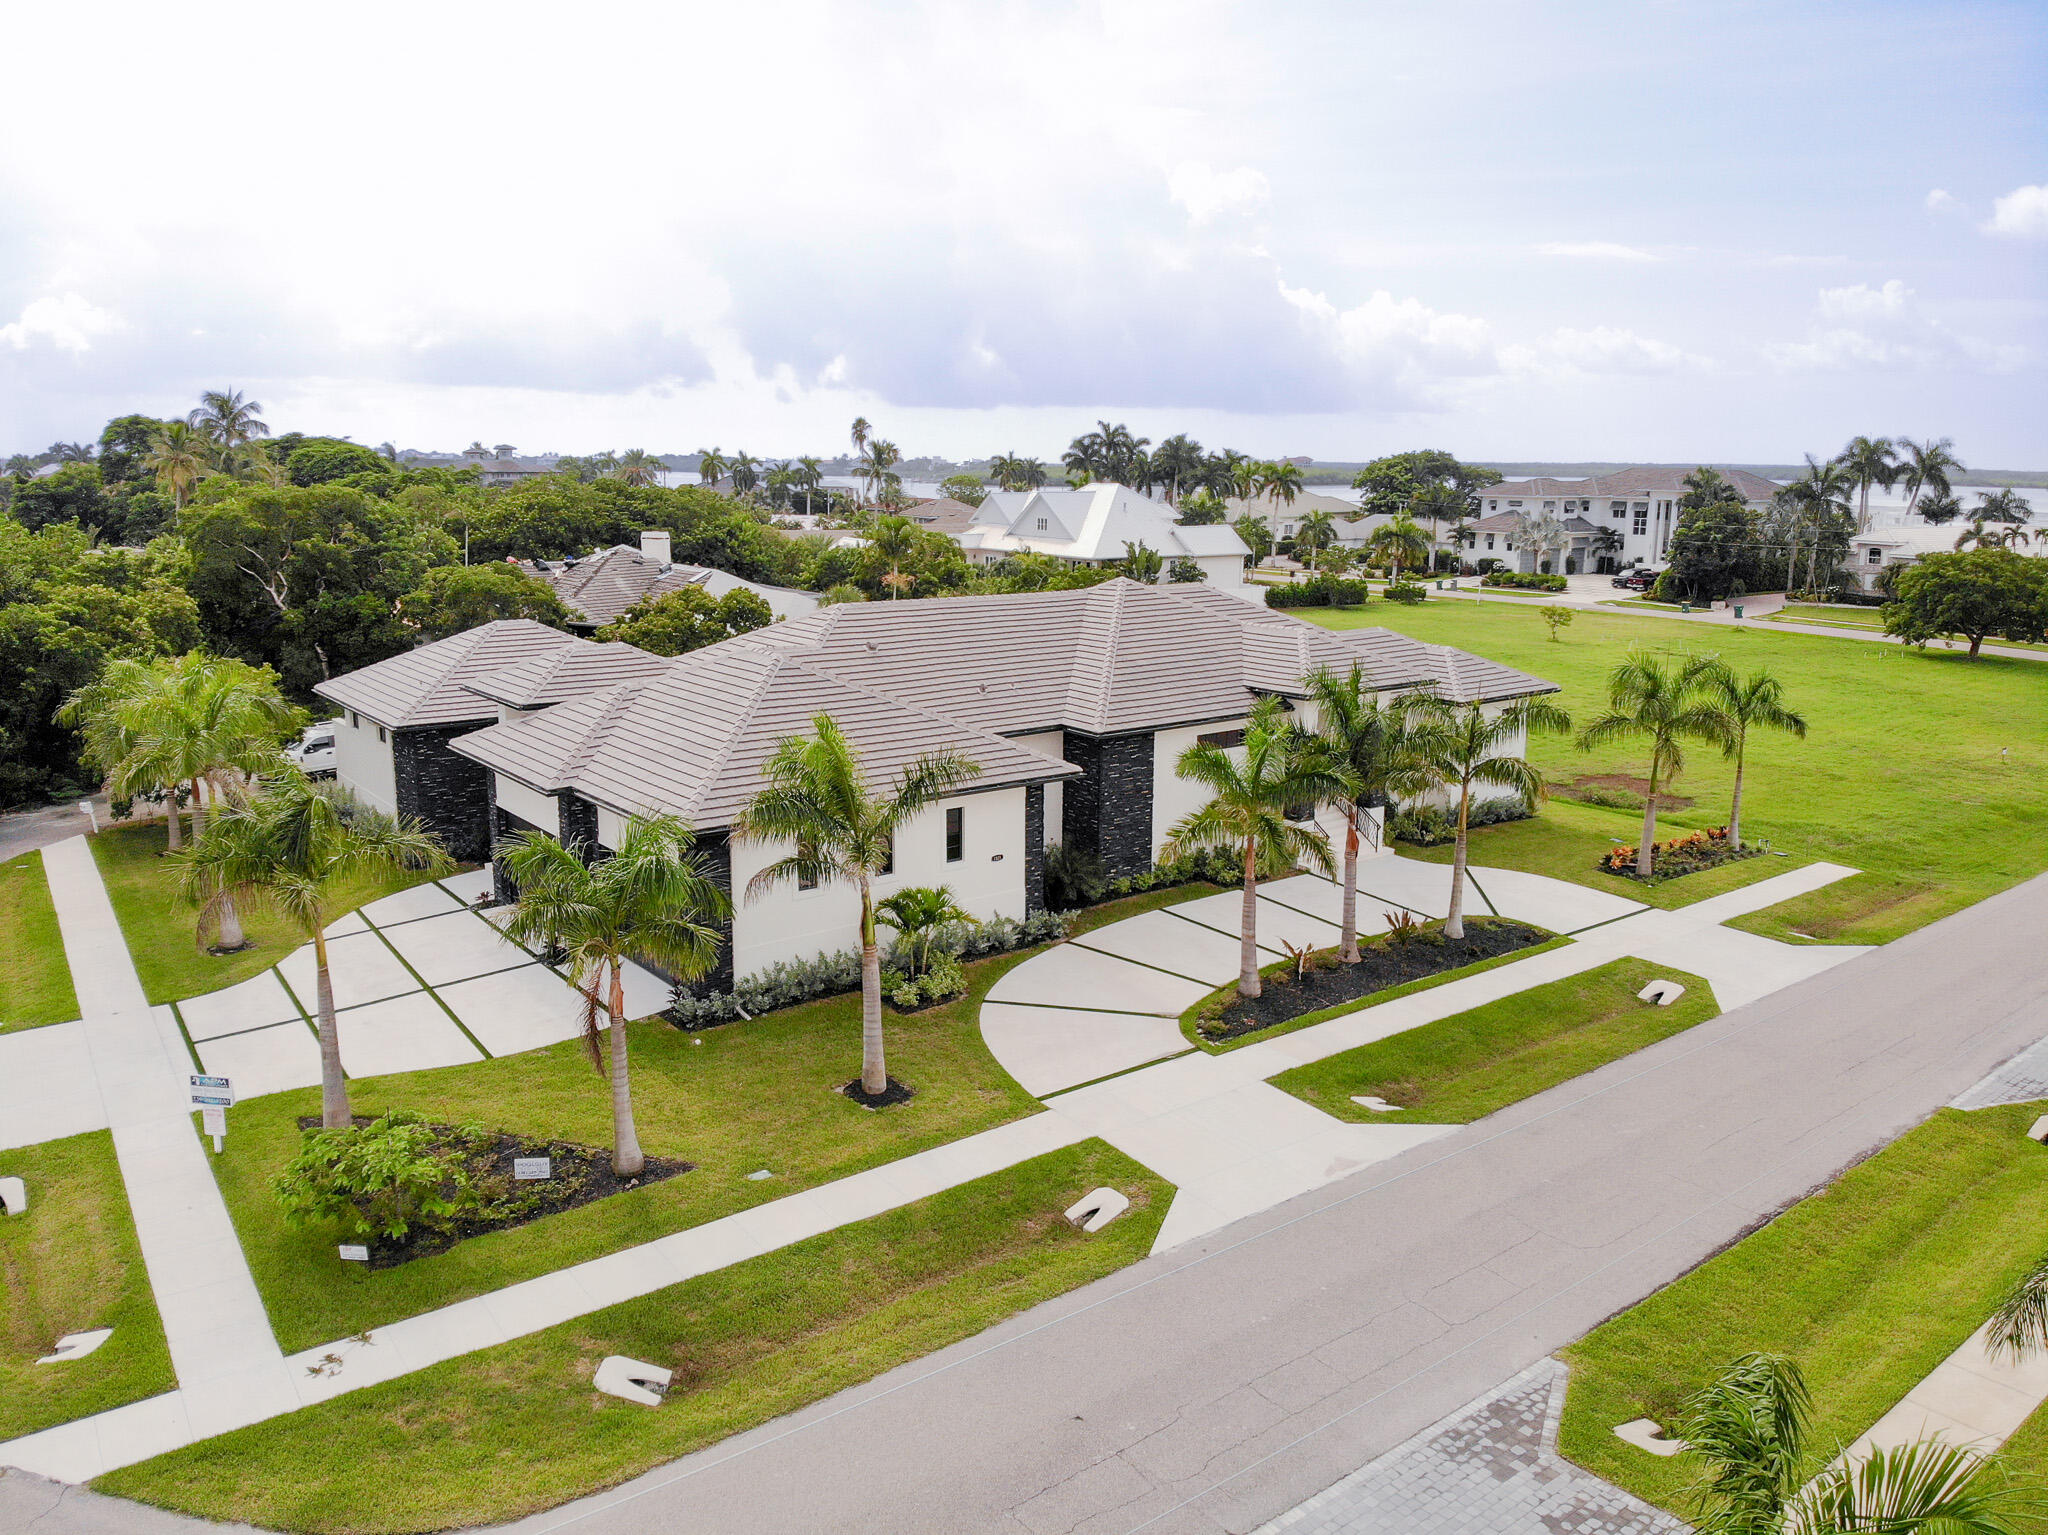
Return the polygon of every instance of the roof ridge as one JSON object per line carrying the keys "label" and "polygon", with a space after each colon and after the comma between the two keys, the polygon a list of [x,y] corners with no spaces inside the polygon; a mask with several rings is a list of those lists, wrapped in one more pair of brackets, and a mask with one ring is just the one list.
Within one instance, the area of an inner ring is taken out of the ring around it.
{"label": "roof ridge", "polygon": [[[769,646],[745,643],[743,634],[725,643],[734,645],[727,655],[730,659],[749,658],[765,663],[753,678],[752,687],[738,716],[741,720],[750,718],[757,709],[770,681],[791,658],[788,652]],[[691,820],[710,787],[718,782],[727,766],[742,732],[735,728],[728,733],[709,772],[704,777],[689,808]],[[674,676],[684,668],[671,668],[666,675]]]}
{"label": "roof ridge", "polygon": [[[560,774],[564,787],[574,787],[574,780],[587,764],[594,749],[593,744],[613,722],[621,708],[632,701],[653,679],[621,684],[603,693],[590,695],[590,699],[598,704],[595,717],[562,763]],[[571,700],[572,705],[587,700]]]}

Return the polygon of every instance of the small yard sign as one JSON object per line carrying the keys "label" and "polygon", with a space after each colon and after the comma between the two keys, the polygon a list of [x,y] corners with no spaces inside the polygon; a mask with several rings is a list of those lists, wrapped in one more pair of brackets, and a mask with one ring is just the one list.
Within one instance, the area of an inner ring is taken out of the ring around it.
{"label": "small yard sign", "polygon": [[346,1261],[368,1263],[370,1254],[367,1245],[359,1245],[341,1244],[339,1248],[339,1256]]}
{"label": "small yard sign", "polygon": [[550,1179],[552,1175],[551,1157],[516,1157],[513,1162],[513,1173],[515,1180],[533,1181]]}
{"label": "small yard sign", "polygon": [[194,1107],[205,1108],[215,1107],[224,1108],[233,1104],[234,1098],[231,1079],[227,1077],[195,1074],[188,1076],[190,1102]]}

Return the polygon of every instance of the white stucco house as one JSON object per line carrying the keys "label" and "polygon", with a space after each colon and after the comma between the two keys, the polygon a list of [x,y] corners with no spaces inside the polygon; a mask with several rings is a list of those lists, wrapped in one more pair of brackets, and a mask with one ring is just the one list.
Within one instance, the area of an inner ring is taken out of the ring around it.
{"label": "white stucco house", "polygon": [[[1927,554],[1953,552],[1957,542],[1972,526],[1966,518],[1939,525],[1905,521],[1878,527],[1853,535],[1842,567],[1854,571],[1862,591],[1875,592],[1886,569],[1914,562]],[[2048,558],[2048,547],[2032,542],[2015,547],[2014,552]]]}
{"label": "white stucco house", "polygon": [[965,528],[952,532],[971,564],[993,564],[1010,555],[1028,552],[1083,565],[1116,564],[1126,557],[1127,547],[1142,544],[1160,554],[1166,563],[1159,580],[1167,583],[1173,562],[1188,560],[1203,572],[1204,584],[1244,601],[1264,605],[1264,588],[1245,582],[1245,561],[1251,552],[1234,529],[1225,524],[1185,525],[1178,522],[1173,507],[1119,484],[1096,483],[1077,489],[1042,488],[1023,492],[990,492]]}
{"label": "white stucco house", "polygon": [[858,749],[871,781],[884,785],[921,753],[952,747],[977,764],[973,777],[906,827],[878,890],[945,884],[976,917],[1021,917],[1045,905],[1044,854],[1056,842],[1097,853],[1115,876],[1137,873],[1157,862],[1176,822],[1204,800],[1175,770],[1180,754],[1201,738],[1232,746],[1260,696],[1277,696],[1313,723],[1305,681],[1315,670],[1359,668],[1383,697],[1417,687],[1492,708],[1555,686],[1468,653],[1373,628],[1336,633],[1195,583],[1154,587],[1117,579],[1075,591],[837,605],[668,660],[622,645],[601,646],[522,621],[497,622],[320,685],[318,691],[373,725],[381,753],[362,735],[337,767],[343,785],[424,818],[467,858],[527,829],[576,840],[601,857],[635,814],[672,813],[694,826],[700,848],[737,900],[719,970],[702,984],[723,989],[773,963],[857,944],[857,909],[849,888],[781,889],[748,900],[748,880],[790,849],[734,841],[733,820],[762,785],[761,768],[777,744],[829,713]]}
{"label": "white stucco house", "polygon": [[[1548,515],[1567,526],[1568,540],[1561,558],[1552,557],[1558,574],[1608,572],[1639,565],[1662,566],[1666,561],[1690,467],[1644,466],[1581,479],[1535,478],[1508,480],[1479,492],[1478,514],[1468,549],[1472,559],[1499,558],[1511,569],[1534,572],[1540,560],[1535,550],[1508,548],[1520,520]],[[1754,511],[1766,508],[1780,488],[1774,481],[1742,469],[1724,468],[1719,471]]]}

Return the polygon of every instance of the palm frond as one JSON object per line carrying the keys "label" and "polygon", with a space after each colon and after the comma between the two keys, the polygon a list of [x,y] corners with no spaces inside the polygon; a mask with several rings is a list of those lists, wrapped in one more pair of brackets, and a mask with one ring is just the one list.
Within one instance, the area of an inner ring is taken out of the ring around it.
{"label": "palm frond", "polygon": [[1831,1466],[1802,1491],[1794,1503],[1790,1527],[1803,1532],[1855,1532],[1859,1535],[2015,1535],[2022,1526],[2018,1516],[2040,1512],[2040,1495],[2006,1481],[1987,1457],[1969,1448],[1925,1439],[1872,1452],[1856,1462]]}
{"label": "palm frond", "polygon": [[1987,1350],[1995,1356],[2002,1354],[2016,1362],[2028,1354],[2048,1350],[2048,1255],[2043,1255],[2008,1291],[1993,1314],[1985,1340]]}

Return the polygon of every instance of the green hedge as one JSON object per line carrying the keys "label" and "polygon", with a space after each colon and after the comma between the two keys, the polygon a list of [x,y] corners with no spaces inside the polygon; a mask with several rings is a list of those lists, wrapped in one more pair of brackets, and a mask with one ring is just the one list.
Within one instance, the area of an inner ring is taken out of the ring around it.
{"label": "green hedge", "polygon": [[1569,583],[1564,575],[1550,575],[1538,573],[1524,573],[1501,570],[1487,573],[1481,579],[1482,586],[1557,592],[1566,591]]}
{"label": "green hedge", "polygon": [[1364,581],[1343,579],[1319,574],[1304,581],[1270,588],[1267,593],[1269,606],[1276,608],[1315,607],[1344,607],[1362,604],[1368,600],[1368,587]]}

